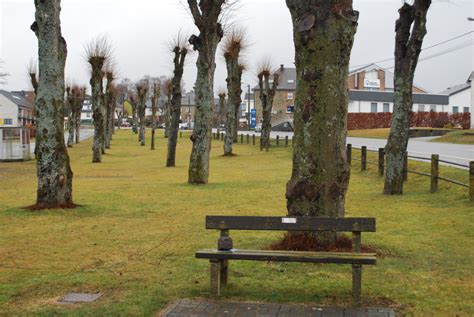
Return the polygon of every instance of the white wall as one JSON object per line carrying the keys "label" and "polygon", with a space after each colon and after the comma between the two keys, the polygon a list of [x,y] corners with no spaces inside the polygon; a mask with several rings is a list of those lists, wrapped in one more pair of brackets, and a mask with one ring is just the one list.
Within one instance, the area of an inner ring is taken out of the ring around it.
{"label": "white wall", "polygon": [[449,97],[449,111],[451,112],[453,111],[453,107],[456,106],[458,107],[459,113],[463,113],[464,111],[464,107],[467,107],[471,109],[471,91],[470,89],[466,89],[458,93],[454,94]]}
{"label": "white wall", "polygon": [[[18,125],[18,106],[12,102],[4,96],[0,94],[0,126],[11,127],[17,127]],[[12,125],[5,125],[3,124],[4,120],[5,119],[12,119]]]}

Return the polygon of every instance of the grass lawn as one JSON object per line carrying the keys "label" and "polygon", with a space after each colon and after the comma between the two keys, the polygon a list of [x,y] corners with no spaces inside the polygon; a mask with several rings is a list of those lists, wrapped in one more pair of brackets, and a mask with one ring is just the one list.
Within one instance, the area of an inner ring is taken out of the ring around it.
{"label": "grass lawn", "polygon": [[[74,201],[82,206],[74,210],[39,212],[28,212],[20,208],[34,203],[36,184],[34,162],[0,164],[0,285],[0,315],[37,316],[78,315],[101,316],[151,316],[175,299],[209,297],[208,261],[193,258],[196,250],[215,246],[219,232],[204,230],[204,216],[211,214],[240,215],[285,215],[285,185],[291,173],[291,149],[277,148],[265,153],[250,145],[235,145],[236,157],[222,157],[222,141],[213,141],[210,184],[202,186],[187,185],[187,169],[191,143],[188,138],[179,139],[177,168],[165,169],[165,139],[159,134],[156,151],[138,145],[136,136],[129,130],[120,130],[114,137],[112,148],[100,164],[91,164],[91,141],[86,141],[69,151],[74,172]],[[362,234],[362,241],[380,251],[378,266],[365,266],[363,276],[363,305],[392,306],[400,312],[423,316],[474,316],[474,284],[473,273],[474,205],[468,201],[467,189],[441,182],[439,193],[429,194],[429,179],[410,175],[403,197],[385,197],[381,195],[383,180],[377,176],[375,166],[363,174],[355,164],[347,200],[347,216],[377,217],[377,233]],[[346,265],[322,265],[233,261],[230,265],[229,286],[223,294],[223,299],[296,303],[316,303],[322,305],[349,305],[351,298],[351,268]],[[230,231],[236,248],[263,248],[277,240],[281,233]],[[103,292],[102,299],[90,305],[60,306],[55,301],[64,294],[71,291]],[[467,172],[441,166],[445,175],[467,183]],[[411,162],[410,168],[428,172],[430,166]]]}
{"label": "grass lawn", "polygon": [[474,144],[474,129],[469,129],[471,130],[462,130],[454,132],[449,133],[439,138],[433,140],[433,142],[443,142],[461,144]]}
{"label": "grass lawn", "polygon": [[388,138],[390,129],[388,128],[382,128],[378,129],[373,129],[353,130],[349,130],[348,132],[348,136],[350,137],[369,138],[386,139]]}

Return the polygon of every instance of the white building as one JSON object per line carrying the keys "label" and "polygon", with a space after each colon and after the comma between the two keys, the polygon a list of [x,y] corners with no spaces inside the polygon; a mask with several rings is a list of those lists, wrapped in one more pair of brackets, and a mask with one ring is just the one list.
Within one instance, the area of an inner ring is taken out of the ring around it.
{"label": "white building", "polygon": [[[465,83],[451,87],[441,93],[449,96],[449,101],[448,112],[453,113],[474,113],[474,107],[473,103],[474,95],[474,89],[472,83],[474,72],[471,72],[470,76]],[[471,117],[471,128],[474,128],[474,121]]]}
{"label": "white building", "polygon": [[81,111],[81,123],[88,124],[92,124],[93,119],[92,118],[92,108],[91,97],[90,95],[86,95],[86,97],[84,100]]}
{"label": "white building", "polygon": [[[393,112],[394,100],[394,91],[380,91],[358,90],[349,90],[349,102],[348,113],[368,113],[389,112]],[[449,100],[448,95],[442,94],[413,93],[413,112],[428,112],[432,111],[437,112],[447,112],[452,113],[449,107]]]}
{"label": "white building", "polygon": [[4,90],[0,90],[0,127],[16,127],[27,126],[33,123],[34,120],[33,115],[33,105],[26,99],[26,95],[20,92],[9,92]]}

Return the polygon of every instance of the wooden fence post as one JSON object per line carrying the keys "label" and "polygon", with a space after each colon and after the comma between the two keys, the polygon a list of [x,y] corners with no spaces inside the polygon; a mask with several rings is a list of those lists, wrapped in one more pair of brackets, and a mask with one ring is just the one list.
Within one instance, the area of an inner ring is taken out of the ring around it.
{"label": "wooden fence post", "polygon": [[361,171],[366,171],[367,167],[367,148],[366,146],[362,146],[361,149]]}
{"label": "wooden fence post", "polygon": [[249,144],[249,134],[247,134],[246,137],[246,144]]}
{"label": "wooden fence post", "polygon": [[277,135],[276,138],[276,146],[279,146],[279,135]]}
{"label": "wooden fence post", "polygon": [[379,176],[384,176],[385,162],[385,152],[384,148],[379,148],[378,153],[378,168]]}
{"label": "wooden fence post", "polygon": [[180,138],[182,138],[182,131],[180,131]]}
{"label": "wooden fence post", "polygon": [[474,161],[471,161],[469,165],[469,193],[471,202],[474,202]]}
{"label": "wooden fence post", "polygon": [[406,181],[408,180],[408,152],[405,152],[404,159],[403,177],[403,180]]}
{"label": "wooden fence post", "polygon": [[288,140],[289,140],[288,136],[285,136],[285,146],[288,147]]}
{"label": "wooden fence post", "polygon": [[253,142],[253,146],[255,146],[255,134],[253,134],[252,137]]}
{"label": "wooden fence post", "polygon": [[351,144],[347,144],[347,150],[346,152],[348,165],[351,166],[352,164],[352,146]]}
{"label": "wooden fence post", "polygon": [[430,192],[434,193],[438,191],[438,186],[439,166],[439,155],[435,154],[432,154],[431,159],[431,173]]}
{"label": "wooden fence post", "polygon": [[241,138],[241,144],[245,143],[244,142],[244,135],[243,134],[239,135],[241,136],[240,140]]}
{"label": "wooden fence post", "polygon": [[225,133],[223,131],[221,134],[221,141],[225,141],[224,140]]}

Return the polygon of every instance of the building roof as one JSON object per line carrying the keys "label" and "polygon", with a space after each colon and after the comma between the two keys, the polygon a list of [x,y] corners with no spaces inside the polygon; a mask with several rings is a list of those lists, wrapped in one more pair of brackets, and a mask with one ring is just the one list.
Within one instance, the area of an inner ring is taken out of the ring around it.
{"label": "building roof", "polygon": [[[280,74],[279,83],[277,90],[287,90],[292,91],[296,90],[296,68],[288,68],[281,64],[280,67],[275,73]],[[376,70],[383,70],[385,73],[385,88],[389,90],[394,90],[394,73],[375,64],[370,64],[359,68],[355,69],[349,72],[349,76],[359,73],[363,71],[368,72]],[[426,90],[422,88],[418,85],[412,85],[421,90],[426,92]],[[253,92],[259,89],[258,85],[253,88]]]}
{"label": "building roof", "polygon": [[[354,101],[361,101],[384,102],[394,102],[394,92],[386,91],[380,91],[358,90],[349,90],[349,100]],[[417,93],[413,93],[413,103],[420,104],[449,105],[449,96],[445,94],[437,94]]]}
{"label": "building roof", "polygon": [[467,82],[465,83],[450,87],[440,93],[441,94],[443,94],[451,96],[458,93],[471,88],[471,82]]}
{"label": "building roof", "polygon": [[[274,72],[279,75],[279,82],[277,88],[277,90],[296,90],[296,68],[289,68],[285,67],[283,64]],[[259,86],[257,84],[252,90],[254,91],[259,90]],[[271,76],[270,79],[270,83],[273,83],[273,76]]]}
{"label": "building roof", "polygon": [[[366,73],[368,72],[381,70],[385,72],[385,88],[390,90],[394,90],[394,73],[391,71],[376,64],[373,63],[359,68],[354,69],[349,72],[349,76],[365,71]],[[427,92],[424,88],[420,87],[419,85],[413,84],[413,86],[422,91]]]}
{"label": "building roof", "polygon": [[9,92],[4,90],[0,90],[0,94],[4,96],[13,103],[20,107],[24,108],[33,109],[34,107],[33,103],[32,103],[27,99],[25,94],[22,92]]}

